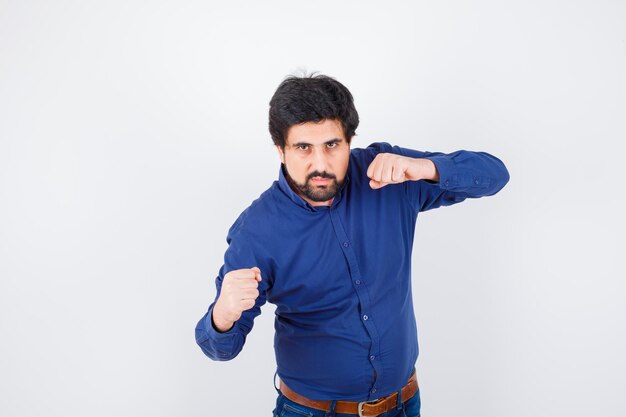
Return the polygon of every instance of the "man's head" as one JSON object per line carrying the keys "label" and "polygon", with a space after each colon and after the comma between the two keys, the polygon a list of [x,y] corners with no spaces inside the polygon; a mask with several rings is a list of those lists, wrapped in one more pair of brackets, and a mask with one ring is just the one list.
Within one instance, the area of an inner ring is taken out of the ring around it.
{"label": "man's head", "polygon": [[270,102],[269,121],[269,130],[284,167],[286,177],[293,189],[310,203],[330,203],[345,181],[350,152],[350,144],[359,122],[358,114],[354,106],[352,96],[346,87],[332,78],[322,75],[313,75],[302,77],[290,76],[281,83]]}

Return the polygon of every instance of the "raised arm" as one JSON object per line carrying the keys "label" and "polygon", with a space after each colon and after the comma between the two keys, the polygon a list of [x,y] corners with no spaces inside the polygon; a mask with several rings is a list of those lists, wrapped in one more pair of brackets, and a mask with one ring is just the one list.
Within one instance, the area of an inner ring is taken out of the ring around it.
{"label": "raised arm", "polygon": [[231,360],[239,354],[245,343],[246,337],[253,327],[254,318],[261,313],[261,307],[266,301],[266,294],[271,282],[271,275],[266,265],[254,250],[252,245],[248,238],[237,229],[237,222],[229,232],[227,239],[229,246],[224,257],[224,262],[215,281],[217,292],[216,297],[209,307],[207,312],[197,324],[195,331],[196,342],[207,356],[213,360],[220,361]]}
{"label": "raised arm", "polygon": [[387,143],[377,143],[370,145],[379,151],[367,170],[371,188],[380,188],[388,184],[404,183],[410,201],[416,211],[424,211],[461,202],[467,198],[477,198],[495,194],[504,187],[509,180],[509,173],[503,162],[494,156],[484,152],[461,150],[447,154],[439,152],[427,152],[392,146]]}

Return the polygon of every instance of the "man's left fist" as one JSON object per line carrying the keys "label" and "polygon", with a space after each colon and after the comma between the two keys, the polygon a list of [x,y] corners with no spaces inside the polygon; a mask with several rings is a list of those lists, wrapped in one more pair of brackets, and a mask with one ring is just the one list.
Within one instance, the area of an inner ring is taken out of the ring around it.
{"label": "man's left fist", "polygon": [[369,166],[367,170],[367,175],[370,179],[370,187],[373,189],[378,189],[390,184],[401,183],[407,181],[414,181],[422,179],[430,179],[438,182],[438,174],[434,163],[428,159],[407,157],[391,153],[379,153]]}

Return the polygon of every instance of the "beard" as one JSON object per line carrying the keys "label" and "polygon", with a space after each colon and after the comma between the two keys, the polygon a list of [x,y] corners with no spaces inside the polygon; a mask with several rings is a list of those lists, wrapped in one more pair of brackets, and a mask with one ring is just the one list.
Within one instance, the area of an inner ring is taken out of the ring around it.
{"label": "beard", "polygon": [[[325,172],[315,171],[307,175],[307,177],[304,184],[300,184],[293,179],[289,173],[285,165],[283,164],[285,178],[286,178],[289,184],[307,198],[315,202],[324,202],[334,198],[344,185],[345,180],[338,182],[335,175]],[[329,184],[319,185],[313,184],[311,180],[314,177],[327,178],[332,180]]]}

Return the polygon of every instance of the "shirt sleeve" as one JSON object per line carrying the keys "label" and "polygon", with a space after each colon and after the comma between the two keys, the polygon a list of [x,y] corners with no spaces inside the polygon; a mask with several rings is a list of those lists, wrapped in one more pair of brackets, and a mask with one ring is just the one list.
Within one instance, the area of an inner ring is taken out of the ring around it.
{"label": "shirt sleeve", "polygon": [[[267,300],[267,291],[271,288],[272,276],[269,264],[262,255],[259,248],[253,248],[254,239],[241,231],[239,227],[240,218],[229,231],[227,238],[228,247],[224,256],[224,262],[215,281],[217,292],[215,299],[210,305],[206,314],[200,319],[195,329],[195,335],[196,341],[206,356],[216,361],[226,361],[235,358],[241,351],[245,343],[246,337],[253,328],[254,318],[261,313],[261,308]],[[243,312],[240,318],[236,321],[231,329],[225,332],[220,332],[215,326],[212,319],[212,314],[215,303],[220,296],[222,283],[225,275],[230,271],[245,268],[251,268],[255,266],[260,267],[262,279],[258,286],[259,294],[254,307]]]}
{"label": "shirt sleeve", "polygon": [[468,198],[478,198],[495,194],[503,188],[508,182],[510,177],[507,168],[501,160],[489,153],[464,150],[460,150],[450,153],[419,151],[391,145],[387,143],[377,143],[369,146],[379,147],[381,152],[388,152],[414,158],[423,158],[431,160],[435,165],[439,174],[439,182],[427,180],[406,181],[404,185],[409,200],[415,211],[425,211],[443,206],[447,206],[461,202]]}

